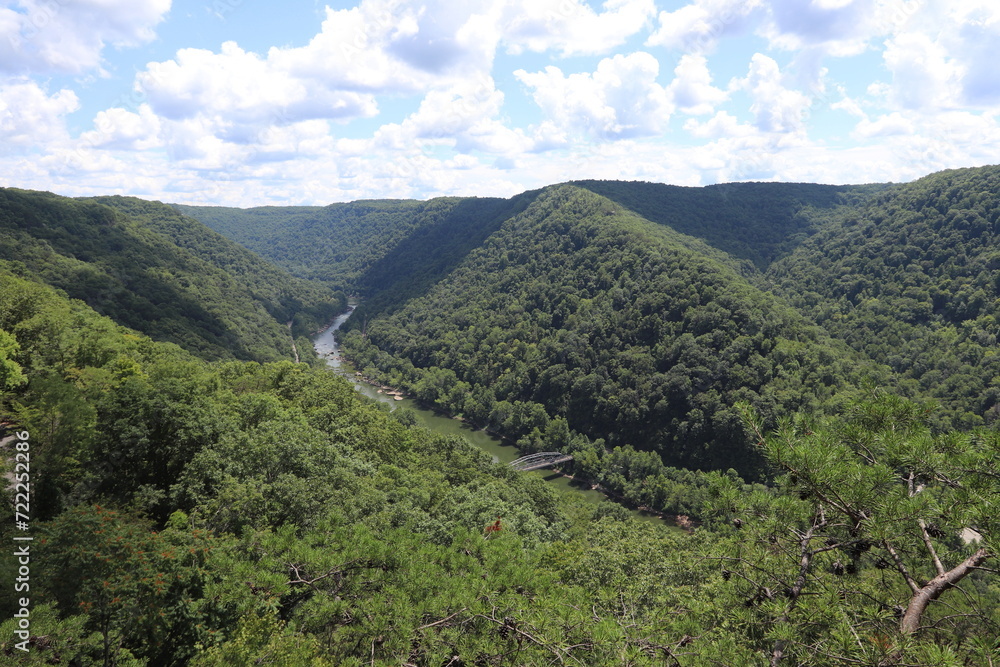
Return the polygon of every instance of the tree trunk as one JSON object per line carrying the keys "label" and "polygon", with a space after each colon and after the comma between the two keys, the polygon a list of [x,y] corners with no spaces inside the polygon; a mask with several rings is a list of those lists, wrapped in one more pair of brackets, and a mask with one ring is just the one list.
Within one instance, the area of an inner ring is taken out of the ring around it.
{"label": "tree trunk", "polygon": [[935,577],[914,594],[903,616],[900,626],[901,634],[913,634],[919,629],[921,618],[928,605],[950,587],[956,584],[972,570],[980,565],[990,557],[986,548],[981,548],[956,567]]}

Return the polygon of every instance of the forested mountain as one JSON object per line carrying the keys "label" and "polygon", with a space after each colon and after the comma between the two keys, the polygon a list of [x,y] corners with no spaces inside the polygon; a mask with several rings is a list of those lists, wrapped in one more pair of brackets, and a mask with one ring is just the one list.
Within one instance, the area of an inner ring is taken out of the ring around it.
{"label": "forested mountain", "polygon": [[79,201],[46,193],[5,189],[0,190],[0,258],[16,263],[23,275],[36,277],[122,323],[160,340],[175,342],[207,358],[273,359],[291,358],[290,333],[286,323],[294,320],[294,336],[304,336],[344,306],[344,295],[335,296],[325,288],[297,280],[191,218],[185,218],[163,204],[116,196]]}
{"label": "forested mountain", "polygon": [[[416,219],[425,208],[422,202],[397,200],[380,200],[322,207],[263,207],[248,209],[202,206],[174,205],[175,209],[200,221],[298,276],[344,284],[353,282],[362,271],[395,245],[417,224]],[[448,211],[458,200],[438,202],[442,211]]]}
{"label": "forested mountain", "polygon": [[524,211],[510,219],[425,297],[410,300],[392,316],[369,319],[362,338],[362,320],[353,319],[355,334],[345,339],[345,350],[363,366],[375,366],[387,373],[390,384],[403,386],[423,399],[521,440],[526,449],[565,449],[567,434],[548,434],[557,418],[591,439],[603,438],[608,447],[631,445],[656,452],[668,464],[710,469],[736,468],[746,474],[756,472],[752,449],[733,405],[746,401],[771,418],[802,409],[817,410],[840,389],[861,379],[858,357],[776,299],[751,286],[731,268],[685,246],[683,235],[626,211],[609,200],[572,185],[547,188]]}
{"label": "forested mountain", "polygon": [[[776,436],[758,435],[778,476],[770,488],[751,489],[730,475],[707,475],[711,509],[704,526],[690,536],[635,522],[612,507],[585,505],[555,495],[538,477],[513,472],[463,441],[410,428],[355,393],[348,382],[325,371],[294,363],[206,362],[171,344],[153,342],[50,288],[0,267],[0,411],[15,487],[30,487],[31,508],[4,503],[0,538],[15,546],[0,553],[0,575],[8,583],[23,575],[23,553],[30,553],[30,599],[0,596],[0,652],[8,664],[220,666],[274,664],[288,667],[457,664],[714,665],[785,664],[984,665],[997,658],[998,590],[989,562],[996,550],[996,432],[934,437],[924,424],[925,407],[874,393],[830,421],[789,420]],[[965,545],[953,536],[972,524],[987,538],[981,545]],[[33,542],[14,542],[15,510],[30,519],[16,535]],[[760,420],[748,411],[743,422],[757,436]],[[558,189],[551,196],[580,194]]]}
{"label": "forested mountain", "polygon": [[[508,201],[439,199],[428,202],[362,202],[314,209],[306,225],[303,210],[255,209],[247,211],[191,210],[236,235],[261,235],[257,247],[304,275],[324,275],[366,299],[350,325],[362,334],[346,340],[350,354],[369,373],[407,389],[425,401],[505,434],[527,449],[549,447],[577,450],[578,471],[656,506],[656,495],[612,474],[600,454],[628,444],[671,464],[758,473],[757,460],[735,416],[738,401],[752,402],[769,423],[790,410],[832,408],[864,378],[909,396],[932,396],[944,405],[933,417],[937,430],[992,423],[998,410],[997,361],[990,348],[995,341],[992,233],[996,168],[937,174],[909,185],[827,186],[808,184],[750,183],[688,188],[649,183],[587,181],[526,193]],[[645,464],[628,464],[632,477],[659,479]],[[602,203],[584,197],[583,190],[602,196]],[[564,192],[562,201],[554,205],[554,189]]]}
{"label": "forested mountain", "polygon": [[[589,596],[582,580],[569,586],[558,580],[558,566],[541,567],[541,561],[570,540],[594,557],[620,543],[625,525],[609,516],[597,529],[604,546],[589,548],[581,538],[594,509],[563,505],[538,477],[516,474],[462,440],[408,428],[354,392],[348,382],[328,372],[293,363],[204,362],[173,345],[154,342],[41,285],[0,268],[0,406],[7,452],[18,452],[18,480],[30,486],[31,573],[30,632],[18,639],[15,596],[0,598],[0,653],[8,664],[250,665],[266,662],[284,665],[352,665],[358,644],[381,662],[407,656],[429,666],[452,654],[511,656],[534,662],[570,646],[547,618],[565,614],[566,603]],[[650,532],[645,561],[656,575],[670,576],[654,552],[681,546],[679,537]],[[622,630],[614,644],[586,651],[599,661],[611,661],[619,645],[640,644],[641,630]],[[0,537],[13,545],[14,504],[3,503]],[[20,565],[11,548],[0,557],[3,581],[12,581]],[[538,646],[509,641],[512,623],[537,637]],[[504,528],[486,539],[481,530],[502,515]],[[654,575],[638,585],[651,591]],[[627,566],[610,564],[609,574]]]}
{"label": "forested mountain", "polygon": [[807,316],[872,359],[888,365],[905,378],[908,391],[936,398],[945,409],[938,414],[942,424],[969,426],[995,422],[1000,414],[1000,357],[996,352],[1000,318],[1000,167],[945,171],[910,183],[893,187],[820,231],[789,256],[775,264],[767,275],[778,291]]}
{"label": "forested mountain", "polygon": [[699,188],[674,186],[656,183],[611,181],[579,181],[574,184],[606,197],[651,221],[668,226],[677,231],[703,240],[713,247],[737,258],[751,262],[756,268],[763,271],[775,260],[786,255],[819,229],[829,218],[848,208],[855,207],[886,187],[882,185],[856,186],[837,186],[791,183],[730,183]]}
{"label": "forested mountain", "polygon": [[238,209],[214,207],[175,206],[178,211],[196,218],[298,276],[321,281],[336,289],[347,288],[388,303],[402,303],[408,298],[421,295],[430,285],[448,274],[468,252],[477,247],[508,217],[525,205],[528,195],[509,200],[485,198],[439,198],[425,202],[403,201],[366,201],[320,207],[306,207]]}
{"label": "forested mountain", "polygon": [[[420,293],[420,289],[398,294],[415,276],[422,290],[443,277],[471,250],[480,246],[506,219],[522,211],[541,191],[530,191],[508,200],[484,198],[439,198],[423,202],[399,200],[364,201],[318,207],[263,207],[247,209],[203,206],[173,205],[178,211],[195,218],[296,275],[326,282],[337,288],[348,287],[382,303],[391,295],[395,306]],[[862,202],[886,186],[832,186],[808,184],[746,183],[696,188],[642,182],[582,181],[573,184],[613,200],[618,206],[682,233],[678,242],[751,275],[792,250],[831,217]]]}
{"label": "forested mountain", "polygon": [[[945,172],[905,185],[849,187],[757,183],[699,189],[592,181],[553,186],[507,199],[446,198],[422,202],[361,202],[321,208],[231,210],[187,208],[315,283],[308,288],[166,205],[117,196],[80,200],[0,189],[0,441],[15,501],[1,512],[0,541],[30,535],[30,601],[0,597],[0,653],[9,664],[172,666],[569,665],[920,665],[1000,665],[1000,587],[997,576],[1000,439],[995,362],[1000,168]],[[459,438],[437,436],[355,394],[349,382],[310,364],[261,361],[282,355],[292,317],[300,330],[330,312],[332,287],[364,298],[342,343],[364,372],[408,389],[426,402],[503,433],[527,451],[554,448],[576,456],[565,469],[634,503],[694,515],[689,534],[635,521],[617,504],[590,505],[553,491],[535,474],[515,473]],[[0,552],[0,578],[11,585],[24,566],[14,548]]]}

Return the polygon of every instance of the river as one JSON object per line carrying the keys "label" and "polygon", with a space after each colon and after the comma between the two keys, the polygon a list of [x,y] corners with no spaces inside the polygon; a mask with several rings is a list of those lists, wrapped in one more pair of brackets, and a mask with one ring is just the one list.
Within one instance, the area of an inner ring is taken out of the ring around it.
{"label": "river", "polygon": [[[337,373],[351,381],[358,392],[373,399],[387,404],[393,409],[404,407],[412,410],[419,425],[444,435],[460,435],[472,444],[493,456],[498,462],[509,463],[522,455],[517,449],[482,430],[473,428],[464,422],[426,408],[416,401],[406,398],[399,400],[382,392],[376,387],[358,380],[350,363],[340,357],[340,351],[335,339],[335,333],[347,320],[353,312],[353,305],[347,312],[338,316],[331,326],[313,338],[316,353]],[[539,476],[562,493],[571,493],[587,502],[596,504],[608,498],[602,492],[585,487],[567,477],[544,470],[523,473]],[[671,525],[657,516],[646,512],[631,511],[636,518],[664,525]]]}

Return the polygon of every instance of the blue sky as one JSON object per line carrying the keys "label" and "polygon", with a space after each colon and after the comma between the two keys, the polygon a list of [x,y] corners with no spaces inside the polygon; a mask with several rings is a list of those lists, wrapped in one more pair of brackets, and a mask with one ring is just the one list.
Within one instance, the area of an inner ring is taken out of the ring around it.
{"label": "blue sky", "polygon": [[0,3],[0,184],[76,196],[117,193],[172,202],[232,205],[319,204],[369,198],[426,198],[443,195],[510,195],[547,184],[582,178],[645,180],[695,186],[719,182],[761,180],[843,183],[906,181],[941,169],[1000,163],[1000,69],[994,63],[1000,42],[1000,4],[992,0],[482,0],[318,2],[311,0],[22,0]]}

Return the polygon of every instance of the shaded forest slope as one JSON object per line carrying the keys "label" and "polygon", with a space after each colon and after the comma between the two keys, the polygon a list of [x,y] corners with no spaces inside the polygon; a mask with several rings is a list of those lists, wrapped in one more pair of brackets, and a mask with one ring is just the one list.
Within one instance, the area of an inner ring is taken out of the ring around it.
{"label": "shaded forest slope", "polygon": [[862,203],[888,185],[840,186],[799,183],[731,183],[700,187],[685,187],[645,182],[601,181],[587,180],[573,183],[605,197],[653,222],[666,225],[682,233],[699,239],[736,258],[750,262],[759,270],[765,270],[774,261],[786,255],[814,233],[830,219]]}
{"label": "shaded forest slope", "polygon": [[937,430],[993,423],[1000,412],[1000,364],[994,349],[998,334],[998,167],[942,172],[905,185],[830,186],[806,184],[749,183],[690,188],[648,183],[586,181],[525,193],[510,200],[440,199],[427,202],[366,202],[332,205],[307,224],[304,209],[191,212],[217,216],[217,228],[233,235],[265,234],[271,259],[312,277],[321,276],[366,297],[353,326],[367,326],[367,339],[350,344],[359,361],[428,400],[505,432],[530,447],[559,439],[543,438],[548,422],[565,417],[574,432],[658,451],[673,464],[725,467],[732,459],[753,467],[735,444],[733,402],[747,399],[768,416],[800,407],[816,410],[865,376],[909,396],[935,397],[944,407],[934,418]]}
{"label": "shaded forest slope", "polygon": [[176,206],[177,210],[192,216],[294,274],[366,296],[369,311],[381,306],[390,308],[424,292],[431,285],[445,276],[473,249],[479,246],[508,217],[525,205],[531,193],[508,200],[491,198],[438,198],[424,202],[392,200],[364,201],[320,207],[265,207],[249,209],[210,207]]}
{"label": "shaded forest slope", "polygon": [[774,264],[767,276],[781,295],[832,334],[876,361],[889,365],[903,377],[908,391],[933,397],[945,408],[939,415],[939,427],[950,425],[966,427],[995,422],[1000,414],[1000,360],[996,350],[1000,322],[1000,167],[944,171],[885,191],[840,220],[824,228],[786,258]]}
{"label": "shaded forest slope", "polygon": [[423,297],[411,300],[391,316],[368,319],[364,338],[357,333],[344,339],[346,348],[361,364],[381,369],[389,381],[410,388],[419,397],[521,440],[529,448],[566,445],[547,431],[556,418],[567,421],[569,429],[614,446],[629,444],[656,451],[671,465],[753,471],[754,457],[733,404],[748,401],[769,417],[800,409],[818,409],[864,373],[884,373],[829,337],[775,297],[754,287],[729,266],[694,248],[704,244],[624,210],[613,202],[575,185],[547,187]]}
{"label": "shaded forest slope", "polygon": [[191,218],[182,217],[165,204],[115,196],[80,201],[46,193],[3,188],[0,193],[0,259],[11,261],[19,271],[60,289],[120,323],[163,341],[174,342],[206,358],[274,359],[291,357],[288,321],[296,319],[296,334],[303,335],[340,308],[342,301],[325,288],[297,280]]}

